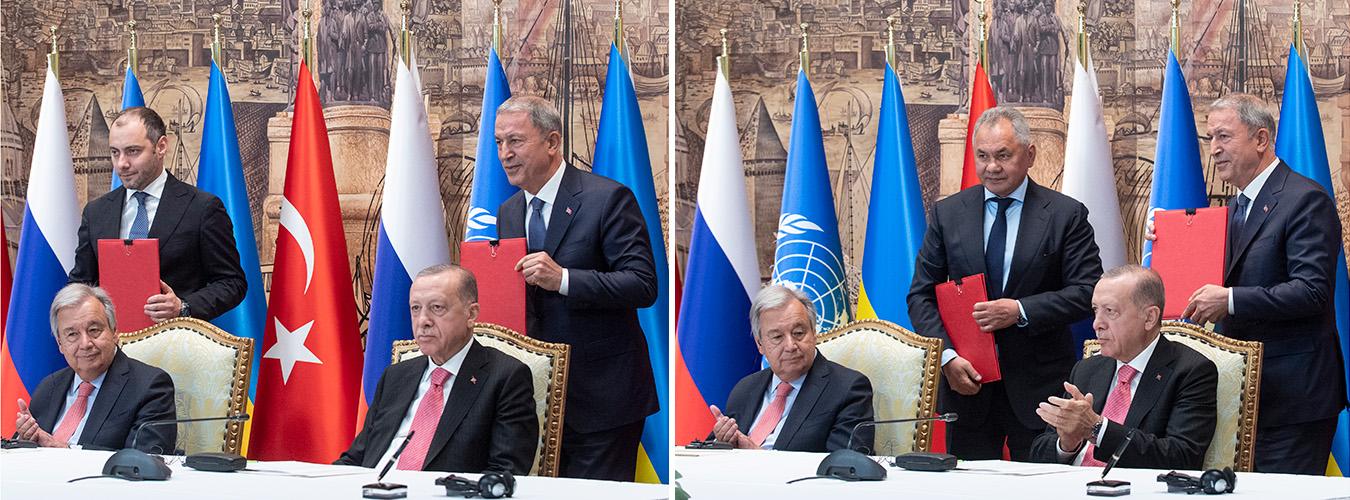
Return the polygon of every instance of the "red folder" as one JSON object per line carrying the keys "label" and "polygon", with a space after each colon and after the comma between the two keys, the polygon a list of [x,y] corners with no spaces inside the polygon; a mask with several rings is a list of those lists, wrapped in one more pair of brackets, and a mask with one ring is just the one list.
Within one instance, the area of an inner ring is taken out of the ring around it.
{"label": "red folder", "polygon": [[1163,314],[1163,319],[1176,319],[1181,317],[1192,294],[1202,286],[1208,284],[1221,285],[1223,281],[1223,269],[1227,239],[1228,218],[1226,207],[1160,211],[1154,215],[1155,233],[1158,237],[1152,248],[1151,267],[1161,275],[1166,293],[1166,302]]}
{"label": "red folder", "polygon": [[149,297],[160,293],[160,271],[157,239],[124,240],[120,239],[99,239],[98,247],[99,284],[110,296],[117,312],[117,329],[121,332],[133,332],[154,324],[153,320],[145,314],[144,307]]}
{"label": "red folder", "polygon": [[951,347],[962,357],[971,363],[976,371],[981,375],[981,384],[1001,380],[1001,376],[993,332],[983,332],[973,317],[975,303],[988,301],[983,273],[935,285],[935,293],[941,319],[952,343]]}
{"label": "red folder", "polygon": [[461,266],[474,274],[479,286],[479,300],[480,308],[478,321],[497,324],[527,335],[526,327],[525,284],[523,275],[515,270],[515,266],[526,254],[526,238],[514,238],[495,241],[462,242],[460,246]]}

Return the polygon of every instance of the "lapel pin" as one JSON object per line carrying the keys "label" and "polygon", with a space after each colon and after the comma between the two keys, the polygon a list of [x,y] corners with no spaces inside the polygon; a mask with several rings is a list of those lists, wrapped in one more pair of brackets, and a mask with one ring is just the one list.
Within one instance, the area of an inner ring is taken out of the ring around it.
{"label": "lapel pin", "polygon": [[1157,378],[1155,379],[1160,381],[1163,378],[1161,373],[1159,373],[1154,376]]}
{"label": "lapel pin", "polygon": [[472,383],[470,384],[475,384],[477,383],[476,376],[471,376],[470,382]]}
{"label": "lapel pin", "polygon": [[1263,208],[1263,212],[1269,212],[1269,205],[1264,205]]}
{"label": "lapel pin", "polygon": [[571,207],[567,207],[565,210],[566,214],[570,216],[573,215],[573,210]]}

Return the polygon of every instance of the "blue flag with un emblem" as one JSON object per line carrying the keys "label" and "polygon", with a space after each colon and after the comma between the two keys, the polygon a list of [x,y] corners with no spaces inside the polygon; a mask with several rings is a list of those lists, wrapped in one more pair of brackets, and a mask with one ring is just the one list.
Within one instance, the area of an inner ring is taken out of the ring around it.
{"label": "blue flag with un emblem", "polygon": [[498,107],[511,96],[510,88],[495,48],[489,51],[475,161],[475,168],[466,220],[464,241],[497,240],[497,212],[500,205],[519,189],[509,183],[498,156],[495,141],[495,123]]}
{"label": "blue flag with un emblem", "polygon": [[822,139],[822,133],[815,97],[805,71],[799,71],[795,104],[790,139],[772,277],[773,282],[803,291],[813,301],[817,314],[817,331],[825,331],[848,322],[851,316],[835,207]]}

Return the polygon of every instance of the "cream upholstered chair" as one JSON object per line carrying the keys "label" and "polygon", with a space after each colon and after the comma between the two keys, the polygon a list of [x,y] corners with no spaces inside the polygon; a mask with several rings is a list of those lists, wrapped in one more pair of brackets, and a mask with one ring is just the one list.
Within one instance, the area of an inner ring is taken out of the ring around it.
{"label": "cream upholstered chair", "polygon": [[[1169,340],[1188,346],[1211,360],[1216,365],[1218,376],[1217,399],[1217,422],[1215,432],[1203,462],[1206,469],[1230,466],[1239,471],[1251,471],[1254,463],[1253,452],[1259,404],[1259,392],[1263,351],[1262,342],[1235,340],[1198,326],[1178,321],[1163,321],[1162,334]],[[1098,354],[1102,348],[1098,340],[1088,340],[1084,346],[1084,358]]]}
{"label": "cream upholstered chair", "polygon": [[[191,318],[177,318],[134,332],[120,334],[121,349],[130,357],[164,370],[173,379],[177,417],[181,419],[228,416],[245,413],[246,408],[254,340],[229,334],[204,321]],[[244,422],[205,422],[178,425],[178,442],[187,454],[210,451],[240,452]]]}
{"label": "cream upholstered chair", "polygon": [[[931,415],[935,409],[940,367],[941,340],[920,336],[896,324],[881,320],[861,320],[838,327],[817,336],[817,348],[827,359],[863,373],[872,383],[875,419],[880,420],[906,418]],[[874,454],[892,455],[913,451],[928,451],[930,444],[932,422],[912,424],[884,425],[875,429]]]}
{"label": "cream upholstered chair", "polygon": [[[474,328],[475,339],[481,344],[501,351],[519,360],[529,368],[532,374],[535,406],[540,426],[540,442],[530,475],[557,477],[559,470],[559,452],[562,439],[570,355],[570,345],[546,342],[531,338],[499,325],[487,323],[477,323]],[[414,340],[400,340],[393,343],[392,361],[396,363],[423,355]]]}

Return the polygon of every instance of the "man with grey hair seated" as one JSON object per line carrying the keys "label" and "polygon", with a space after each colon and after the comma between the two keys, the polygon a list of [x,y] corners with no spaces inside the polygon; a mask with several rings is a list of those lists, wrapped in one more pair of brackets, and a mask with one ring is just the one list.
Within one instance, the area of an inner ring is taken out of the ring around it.
{"label": "man with grey hair seated", "polygon": [[134,448],[153,453],[174,453],[177,433],[175,425],[148,426],[141,430],[139,438],[131,431],[143,423],[176,419],[173,381],[165,371],[129,357],[119,349],[114,305],[106,292],[99,288],[77,283],[67,285],[55,295],[49,315],[52,332],[58,348],[69,366],[44,378],[32,396],[31,405],[19,399],[16,425],[18,438],[33,441],[44,447],[68,447],[72,445],[110,449]]}
{"label": "man with grey hair seated", "polygon": [[1124,265],[1108,271],[1096,285],[1091,303],[1096,315],[1092,325],[1101,345],[1101,354],[1078,362],[1064,385],[1065,394],[1040,403],[1037,413],[1049,426],[1034,442],[1031,455],[1035,461],[1067,463],[1091,467],[1103,467],[1132,433],[1131,443],[1124,448],[1117,463],[1119,467],[1200,470],[1217,424],[1216,396],[1218,375],[1214,362],[1184,344],[1173,342],[1160,335],[1162,312],[1165,300],[1163,281],[1156,271],[1136,265]]}
{"label": "man with grey hair seated", "polygon": [[[815,312],[811,300],[802,292],[772,283],[757,294],[750,309],[751,328],[759,351],[767,360],[770,366],[739,381],[730,393],[724,413],[715,406],[709,406],[716,420],[711,436],[740,448],[819,452],[830,452],[848,447],[851,433],[856,424],[873,420],[872,386],[865,375],[828,360],[816,350]],[[852,448],[870,450],[873,443],[873,428],[865,426],[852,439]]]}

